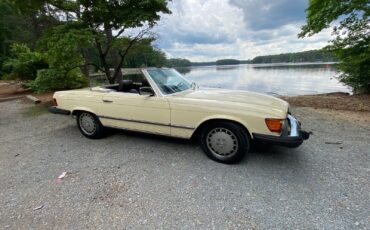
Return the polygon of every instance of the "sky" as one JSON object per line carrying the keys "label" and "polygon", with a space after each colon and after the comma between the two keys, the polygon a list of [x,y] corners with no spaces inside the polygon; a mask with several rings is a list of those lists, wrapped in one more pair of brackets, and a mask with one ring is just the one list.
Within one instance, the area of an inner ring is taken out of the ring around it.
{"label": "sky", "polygon": [[308,0],[174,0],[168,4],[172,14],[163,16],[154,30],[158,38],[155,45],[166,53],[169,58],[186,58],[192,61],[214,61],[218,59],[230,58],[244,60],[252,59],[257,56],[293,52],[297,52],[321,48],[325,46],[331,38],[330,30],[326,30],[312,37],[303,39],[296,37],[305,21],[305,10],[308,5]]}

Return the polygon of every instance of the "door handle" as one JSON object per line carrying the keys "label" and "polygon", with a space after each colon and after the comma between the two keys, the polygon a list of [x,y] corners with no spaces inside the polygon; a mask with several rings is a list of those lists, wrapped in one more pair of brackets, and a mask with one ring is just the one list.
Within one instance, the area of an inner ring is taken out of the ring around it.
{"label": "door handle", "polygon": [[102,101],[106,103],[112,103],[114,101],[110,100],[103,99]]}

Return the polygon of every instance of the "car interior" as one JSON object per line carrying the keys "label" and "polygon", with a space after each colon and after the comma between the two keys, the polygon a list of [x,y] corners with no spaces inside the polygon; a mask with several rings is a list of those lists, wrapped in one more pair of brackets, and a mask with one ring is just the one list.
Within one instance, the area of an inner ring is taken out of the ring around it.
{"label": "car interior", "polygon": [[[139,88],[142,87],[150,87],[150,85],[146,78],[142,76],[139,76],[139,77],[140,79],[137,78],[138,76],[131,77],[135,79],[135,83],[132,79],[128,79],[126,78],[130,78],[130,75],[126,75],[124,76],[126,79],[122,80],[117,84],[110,85],[106,86],[104,86],[104,88],[114,90],[118,92],[130,93],[134,93],[139,94]],[[141,79],[141,83],[140,81]]]}

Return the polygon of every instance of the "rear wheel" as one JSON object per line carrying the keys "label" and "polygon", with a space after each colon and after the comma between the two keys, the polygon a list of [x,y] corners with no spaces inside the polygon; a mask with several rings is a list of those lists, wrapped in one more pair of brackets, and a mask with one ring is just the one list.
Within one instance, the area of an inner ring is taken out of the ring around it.
{"label": "rear wheel", "polygon": [[87,112],[81,112],[77,114],[77,124],[80,131],[83,135],[89,138],[93,139],[97,139],[102,137],[103,136],[104,128],[101,123],[97,116],[91,113]]}
{"label": "rear wheel", "polygon": [[237,124],[230,122],[221,121],[217,122],[214,122],[208,125],[203,129],[200,137],[201,139],[201,146],[206,155],[212,159],[219,162],[224,163],[236,163],[242,160],[242,159],[246,154],[249,150],[250,146],[250,139],[248,134],[244,128]]}

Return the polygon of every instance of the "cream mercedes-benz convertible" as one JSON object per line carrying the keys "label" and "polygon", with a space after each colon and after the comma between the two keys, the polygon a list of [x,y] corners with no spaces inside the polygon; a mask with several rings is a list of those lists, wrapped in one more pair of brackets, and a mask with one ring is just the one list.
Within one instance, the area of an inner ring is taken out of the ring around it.
{"label": "cream mercedes-benz convertible", "polygon": [[240,161],[249,150],[252,143],[256,141],[291,147],[296,147],[302,144],[309,136],[307,132],[300,130],[300,123],[289,113],[289,104],[282,100],[271,96],[258,93],[232,90],[205,88],[199,88],[195,83],[191,83],[175,70],[166,68],[144,68],[138,74],[124,75],[125,80],[117,84],[77,90],[59,91],[54,94],[54,106],[48,108],[50,112],[58,114],[71,115],[76,118],[78,127],[82,134],[89,138],[99,138],[103,136],[105,127],[117,128],[189,139],[194,137],[199,138],[203,150],[211,159],[225,163],[234,163]]}

